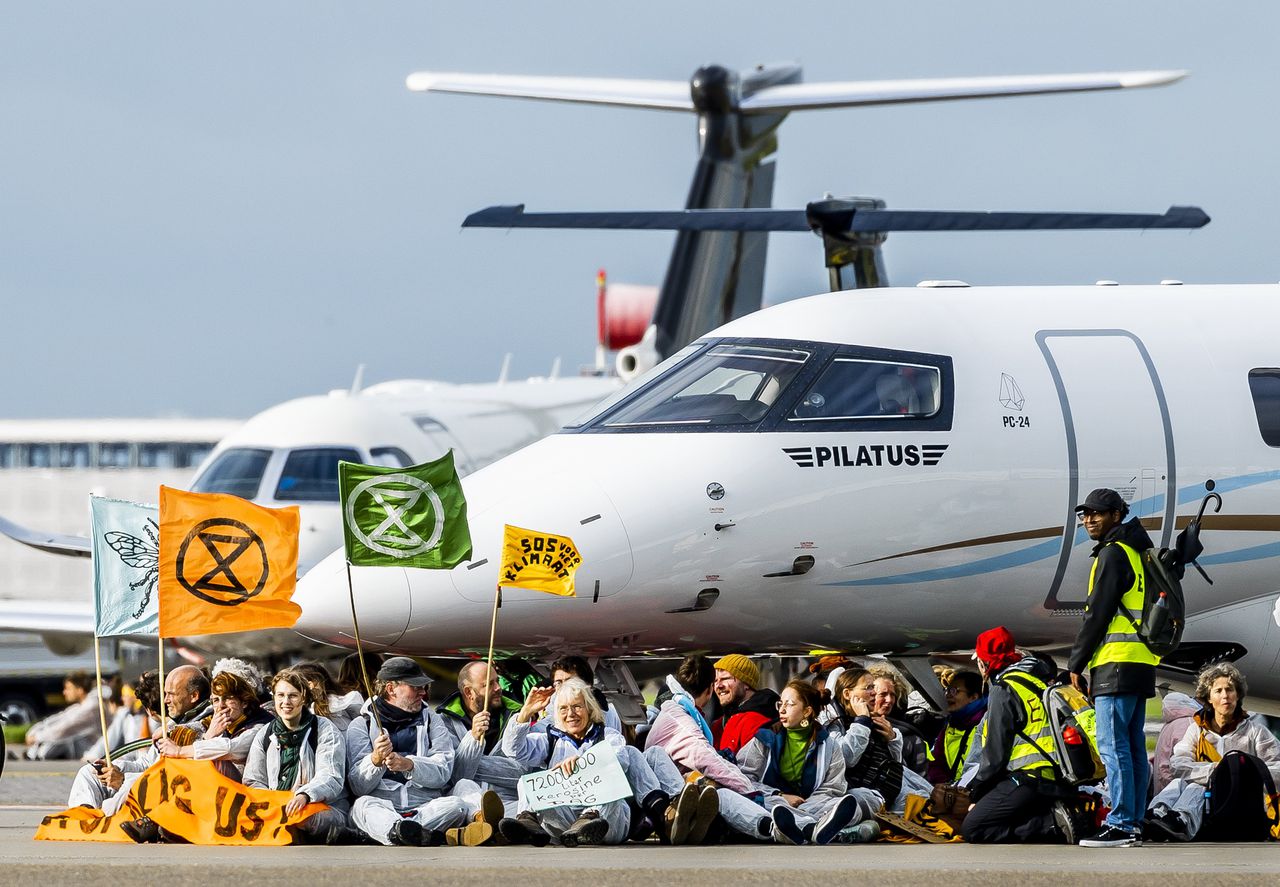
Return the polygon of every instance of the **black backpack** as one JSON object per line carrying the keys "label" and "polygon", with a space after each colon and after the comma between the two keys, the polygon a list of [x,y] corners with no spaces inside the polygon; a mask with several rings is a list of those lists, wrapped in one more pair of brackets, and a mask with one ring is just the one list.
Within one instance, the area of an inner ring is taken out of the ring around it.
{"label": "black backpack", "polygon": [[1256,842],[1270,840],[1279,815],[1273,802],[1276,791],[1270,771],[1260,759],[1241,751],[1235,750],[1227,753],[1213,770],[1208,783],[1209,796],[1202,827],[1196,837],[1198,841],[1223,842]]}
{"label": "black backpack", "polygon": [[1140,616],[1133,613],[1121,603],[1118,608],[1134,625],[1138,637],[1153,654],[1163,657],[1175,651],[1180,643],[1185,625],[1185,601],[1180,579],[1182,569],[1175,550],[1151,548],[1140,553],[1142,565],[1143,606]]}

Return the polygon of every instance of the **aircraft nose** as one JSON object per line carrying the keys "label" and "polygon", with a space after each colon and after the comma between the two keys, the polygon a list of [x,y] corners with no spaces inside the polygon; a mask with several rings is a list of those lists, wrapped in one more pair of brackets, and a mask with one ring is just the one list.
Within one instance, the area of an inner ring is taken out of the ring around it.
{"label": "aircraft nose", "polygon": [[341,528],[341,519],[337,506],[326,503],[322,505],[300,505],[299,549],[298,554],[298,576],[304,575],[343,543]]}
{"label": "aircraft nose", "polygon": [[[351,648],[355,646],[355,631],[344,551],[340,548],[323,559],[299,580],[293,599],[303,610],[294,628],[300,634],[313,641]],[[356,567],[351,569],[361,640],[365,649],[383,649],[397,642],[404,633],[410,614],[409,590],[404,570]]]}

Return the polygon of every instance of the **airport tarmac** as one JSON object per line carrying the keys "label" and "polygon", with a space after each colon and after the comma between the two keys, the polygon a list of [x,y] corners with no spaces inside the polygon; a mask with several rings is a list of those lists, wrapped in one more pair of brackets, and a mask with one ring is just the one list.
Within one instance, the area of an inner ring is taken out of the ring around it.
{"label": "airport tarmac", "polygon": [[1098,850],[1064,846],[876,845],[821,847],[739,846],[670,848],[652,844],[602,848],[395,848],[373,847],[233,848],[34,841],[32,835],[43,816],[63,808],[73,768],[71,762],[9,762],[0,781],[0,870],[4,883],[48,887],[92,882],[115,884],[130,878],[173,887],[210,883],[298,886],[316,878],[392,883],[426,874],[446,884],[473,885],[612,884],[653,886],[659,884],[775,884],[806,880],[824,884],[874,884],[878,887],[934,887],[1066,885],[1100,881],[1111,887],[1149,886],[1157,878],[1163,887],[1276,883],[1280,876],[1280,845],[1149,845],[1138,849]]}

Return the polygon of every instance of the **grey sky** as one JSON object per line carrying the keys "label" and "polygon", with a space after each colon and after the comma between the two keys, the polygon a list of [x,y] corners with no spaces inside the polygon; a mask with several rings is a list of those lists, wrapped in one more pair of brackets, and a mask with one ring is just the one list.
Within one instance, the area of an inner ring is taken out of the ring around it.
{"label": "grey sky", "polygon": [[[660,282],[672,236],[658,233],[459,231],[464,215],[488,204],[524,202],[532,209],[662,209],[682,206],[694,158],[693,118],[684,114],[410,94],[403,78],[421,69],[684,79],[701,64],[800,60],[810,81],[1188,67],[1192,77],[1164,89],[794,114],[782,127],[775,206],[798,206],[826,191],[880,196],[900,208],[1161,211],[1172,203],[1199,203],[1215,220],[1198,233],[894,235],[886,246],[890,277],[902,285],[937,276],[983,283],[1157,282],[1266,282],[1280,278],[1274,247],[1277,53],[1275,4],[1179,2],[965,3],[523,2],[476,4],[218,3],[9,4],[0,18],[0,367],[6,381],[0,416],[247,415],[282,399],[348,385],[357,362],[367,363],[369,381],[411,376],[475,382],[495,377],[504,351],[514,351],[513,373],[544,373],[559,353],[568,369],[589,360],[594,343],[594,270],[631,282]],[[825,282],[818,242],[806,235],[774,235],[765,298],[776,301],[821,290]]]}

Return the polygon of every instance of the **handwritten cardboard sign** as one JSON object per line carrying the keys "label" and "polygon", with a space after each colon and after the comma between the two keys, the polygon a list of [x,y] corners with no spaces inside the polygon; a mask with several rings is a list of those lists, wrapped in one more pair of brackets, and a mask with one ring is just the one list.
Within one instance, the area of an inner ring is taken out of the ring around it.
{"label": "handwritten cardboard sign", "polygon": [[593,806],[630,797],[632,792],[614,749],[606,743],[599,743],[589,748],[578,757],[572,775],[566,776],[557,768],[527,774],[521,778],[518,787],[521,808],[538,811],[565,806]]}

